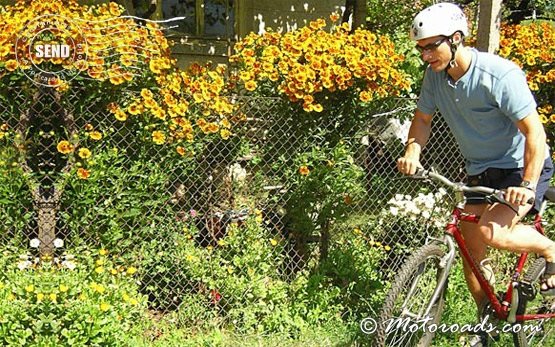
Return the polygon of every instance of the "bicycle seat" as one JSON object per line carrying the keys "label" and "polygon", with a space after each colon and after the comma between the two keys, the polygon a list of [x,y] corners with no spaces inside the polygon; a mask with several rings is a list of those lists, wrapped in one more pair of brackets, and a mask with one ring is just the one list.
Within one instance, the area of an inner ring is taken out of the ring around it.
{"label": "bicycle seat", "polygon": [[549,201],[551,202],[555,202],[555,186],[549,186],[547,190],[545,194],[544,193],[544,198]]}

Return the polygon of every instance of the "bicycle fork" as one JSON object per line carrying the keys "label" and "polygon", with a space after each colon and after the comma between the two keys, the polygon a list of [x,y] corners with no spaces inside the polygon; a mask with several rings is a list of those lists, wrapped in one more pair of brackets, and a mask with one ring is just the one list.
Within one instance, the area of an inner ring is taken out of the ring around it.
{"label": "bicycle fork", "polygon": [[454,262],[456,253],[455,244],[451,236],[445,235],[443,239],[433,239],[447,245],[447,252],[440,260],[439,267],[443,269],[441,272],[437,281],[438,284],[435,289],[431,299],[424,313],[424,316],[428,316],[434,305],[438,300],[441,295],[444,295],[445,285],[447,281],[451,268]]}

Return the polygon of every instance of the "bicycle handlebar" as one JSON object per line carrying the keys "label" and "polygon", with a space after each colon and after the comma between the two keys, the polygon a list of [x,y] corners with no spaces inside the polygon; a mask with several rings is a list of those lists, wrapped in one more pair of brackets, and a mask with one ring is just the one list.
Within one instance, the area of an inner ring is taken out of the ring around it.
{"label": "bicycle handlebar", "polygon": [[[444,185],[447,186],[456,191],[476,193],[483,195],[485,200],[490,203],[498,202],[509,207],[514,211],[518,213],[512,205],[505,200],[505,191],[482,186],[474,186],[470,187],[461,182],[453,182],[446,177],[438,173],[428,170],[422,169],[418,169],[416,173],[412,177],[416,179],[431,179]],[[531,204],[535,203],[533,198],[526,203]]]}
{"label": "bicycle handlebar", "polygon": [[443,184],[444,185],[449,187],[456,191],[469,192],[479,193],[485,195],[499,194],[500,193],[504,194],[503,191],[483,186],[476,186],[470,187],[465,185],[461,182],[454,182],[450,180],[446,177],[438,173],[428,170],[422,169],[418,169],[416,173],[412,177],[416,179],[425,179],[430,178]]}

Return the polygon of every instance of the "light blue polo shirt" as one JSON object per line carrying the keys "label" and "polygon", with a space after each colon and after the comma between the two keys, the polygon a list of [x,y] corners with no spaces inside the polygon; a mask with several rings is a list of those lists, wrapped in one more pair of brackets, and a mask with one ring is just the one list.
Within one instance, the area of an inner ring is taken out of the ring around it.
{"label": "light blue polo shirt", "polygon": [[425,114],[433,115],[437,109],[446,121],[455,137],[466,160],[466,167],[468,175],[476,175],[491,167],[500,168],[515,168],[524,166],[524,148],[525,138],[514,124],[536,110],[536,102],[527,84],[525,74],[516,64],[495,55],[481,52],[471,48],[472,59],[469,70],[455,83],[445,71],[435,72],[429,68],[426,71],[417,108]]}

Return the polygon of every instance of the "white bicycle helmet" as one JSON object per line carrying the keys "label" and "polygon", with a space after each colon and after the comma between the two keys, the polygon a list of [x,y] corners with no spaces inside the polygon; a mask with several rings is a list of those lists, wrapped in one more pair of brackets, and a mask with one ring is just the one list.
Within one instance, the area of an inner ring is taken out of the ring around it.
{"label": "white bicycle helmet", "polygon": [[410,38],[415,41],[435,36],[445,36],[449,37],[458,31],[461,31],[464,36],[468,36],[468,25],[466,17],[461,9],[456,4],[450,3],[437,3],[423,10],[414,18],[410,33]]}

